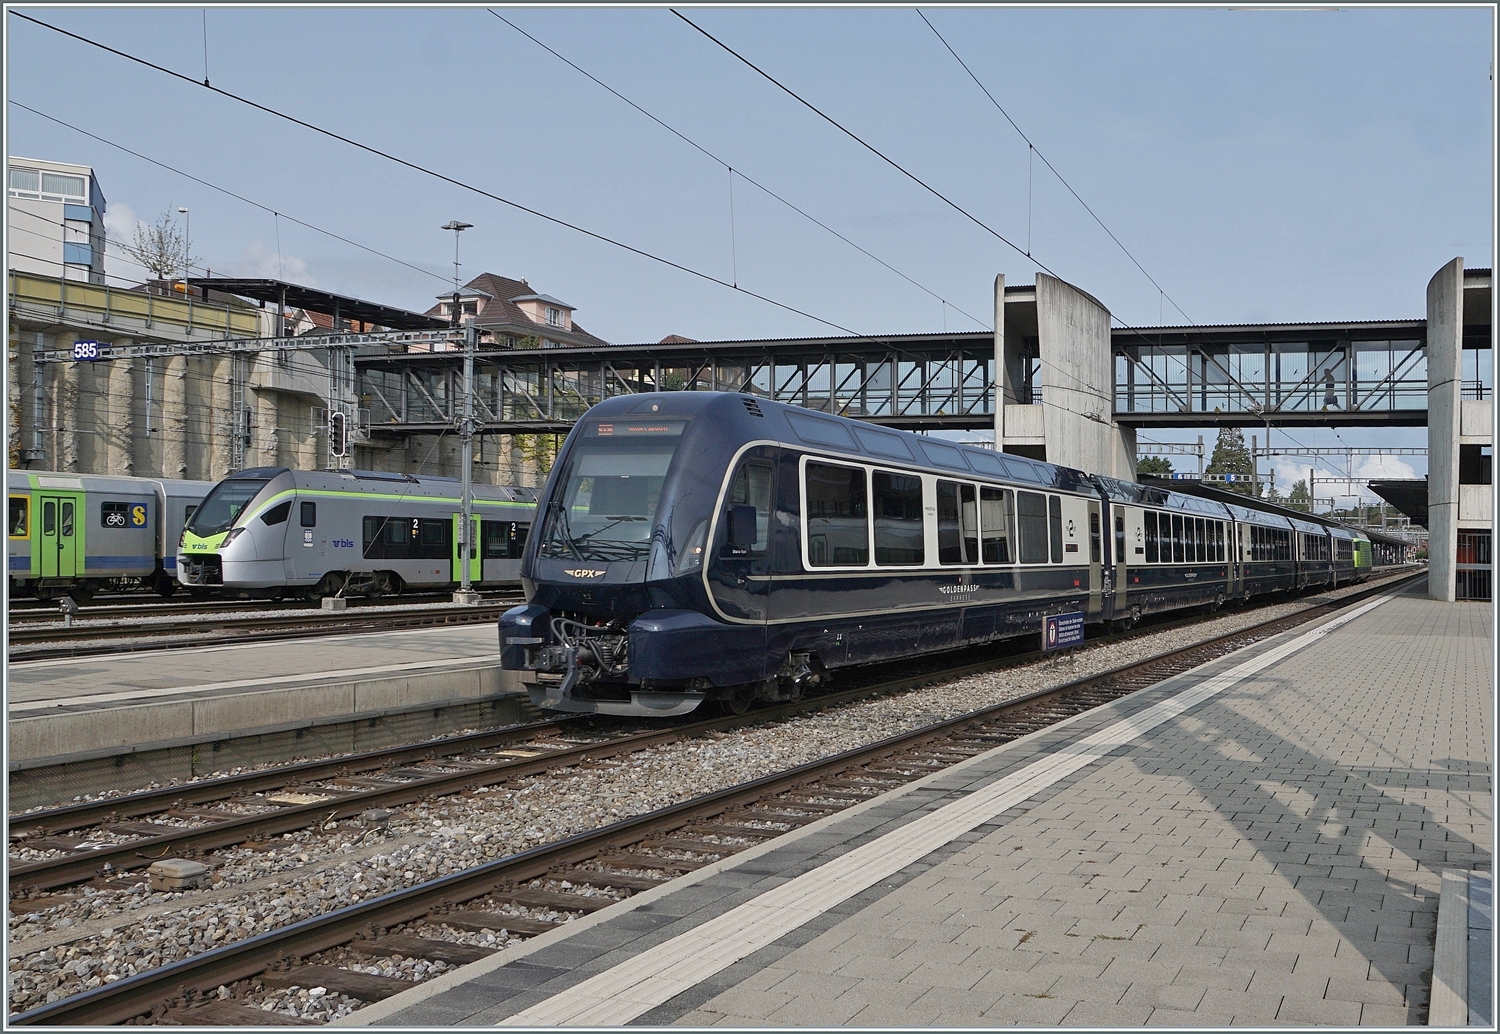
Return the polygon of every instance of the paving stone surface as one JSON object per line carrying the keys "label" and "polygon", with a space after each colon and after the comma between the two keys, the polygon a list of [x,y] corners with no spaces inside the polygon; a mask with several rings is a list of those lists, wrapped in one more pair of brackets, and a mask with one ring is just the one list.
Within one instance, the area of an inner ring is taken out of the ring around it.
{"label": "paving stone surface", "polygon": [[985,835],[741,983],[675,1019],[684,1025],[1062,1026],[1425,1025],[1441,870],[1490,867],[1491,606],[1440,603],[1407,593],[1344,626],[1071,778]]}

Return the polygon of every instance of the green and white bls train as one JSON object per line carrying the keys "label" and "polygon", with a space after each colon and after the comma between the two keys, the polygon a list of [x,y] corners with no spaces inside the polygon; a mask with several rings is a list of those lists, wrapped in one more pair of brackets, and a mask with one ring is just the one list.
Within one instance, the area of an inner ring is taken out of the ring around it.
{"label": "green and white bls train", "polygon": [[8,575],[11,596],[56,599],[66,595],[83,604],[102,588],[118,589],[144,587],[169,596],[177,588],[175,548],[186,521],[213,486],[213,482],[57,473],[45,471],[8,470]]}
{"label": "green and white bls train", "polygon": [[[381,595],[451,587],[460,582],[459,534],[462,502],[460,483],[454,479],[354,470],[299,471],[286,468],[252,468],[234,473],[214,486],[183,531],[177,554],[177,576],[184,585],[269,596]],[[474,485],[469,571],[471,583],[482,586],[518,583],[520,560],[535,508],[535,489]]]}

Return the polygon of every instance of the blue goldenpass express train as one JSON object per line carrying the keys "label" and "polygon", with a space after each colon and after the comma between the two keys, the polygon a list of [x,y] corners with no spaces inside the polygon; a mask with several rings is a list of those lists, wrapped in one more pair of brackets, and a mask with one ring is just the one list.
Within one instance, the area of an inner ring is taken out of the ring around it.
{"label": "blue goldenpass express train", "polygon": [[520,564],[528,604],[507,612],[500,623],[502,667],[523,672],[533,702],[550,709],[623,715],[682,715],[708,700],[731,710],[799,696],[835,669],[1040,632],[1048,616],[1080,612],[1087,623],[1128,623],[1150,613],[1359,580],[1371,573],[1371,549],[1367,538],[1349,528],[1178,493],[815,412],[741,394],[673,392],[617,397],[592,408],[570,433],[537,506],[537,522]]}

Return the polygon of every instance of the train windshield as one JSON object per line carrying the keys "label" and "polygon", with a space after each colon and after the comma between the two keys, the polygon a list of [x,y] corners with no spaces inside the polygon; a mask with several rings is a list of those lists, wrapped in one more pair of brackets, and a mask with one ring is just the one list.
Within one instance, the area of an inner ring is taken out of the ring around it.
{"label": "train windshield", "polygon": [[592,561],[632,561],[646,558],[662,486],[687,420],[680,419],[589,421],[571,453],[556,496],[549,502],[539,553],[543,557]]}
{"label": "train windshield", "polygon": [[243,510],[269,481],[265,479],[226,479],[214,487],[193,513],[186,529],[201,538],[228,530]]}

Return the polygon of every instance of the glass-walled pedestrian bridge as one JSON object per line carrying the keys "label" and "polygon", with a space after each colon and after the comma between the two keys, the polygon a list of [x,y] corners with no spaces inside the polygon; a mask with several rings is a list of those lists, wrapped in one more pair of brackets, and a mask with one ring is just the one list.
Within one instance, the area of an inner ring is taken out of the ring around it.
{"label": "glass-walled pedestrian bridge", "polygon": [[[485,434],[564,432],[593,404],[613,395],[664,390],[733,390],[912,430],[992,428],[995,364],[992,334],[980,333],[671,343],[534,350],[494,350],[481,345],[476,362],[476,413]],[[1229,424],[1424,425],[1428,414],[1424,320],[1319,324],[1115,329],[1112,333],[1115,420],[1128,426],[1217,426]],[[459,352],[401,352],[392,347],[356,355],[361,401],[374,434],[436,433],[451,427],[462,413]],[[1021,351],[1021,381],[1008,403],[1043,402],[1049,370],[1039,357],[1037,338],[1010,335],[1007,348]],[[1466,342],[1464,373],[1468,397],[1481,397],[1491,382],[1488,326],[1482,341]]]}

